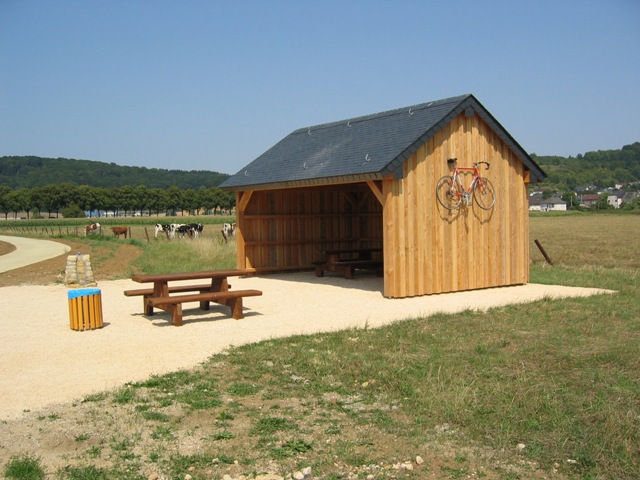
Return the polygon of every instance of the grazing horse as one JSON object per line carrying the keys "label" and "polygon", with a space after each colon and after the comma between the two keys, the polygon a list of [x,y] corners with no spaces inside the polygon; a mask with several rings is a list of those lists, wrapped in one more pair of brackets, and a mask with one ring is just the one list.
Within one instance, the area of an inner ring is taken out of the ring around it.
{"label": "grazing horse", "polygon": [[94,224],[86,225],[85,227],[85,231],[84,233],[85,237],[90,233],[94,233],[98,232],[98,234],[101,230],[101,225],[98,223],[92,223]]}
{"label": "grazing horse", "polygon": [[127,239],[128,231],[128,227],[124,226],[121,226],[117,227],[110,227],[110,228],[114,235],[119,239],[120,235],[124,234],[125,239]]}

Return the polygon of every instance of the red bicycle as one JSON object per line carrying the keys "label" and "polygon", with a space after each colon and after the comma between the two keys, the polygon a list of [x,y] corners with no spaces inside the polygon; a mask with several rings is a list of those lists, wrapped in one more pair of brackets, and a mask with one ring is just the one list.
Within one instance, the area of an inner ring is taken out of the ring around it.
{"label": "red bicycle", "polygon": [[[457,167],[457,158],[447,159],[449,167],[453,169],[453,174],[441,177],[436,186],[436,195],[439,202],[443,207],[449,210],[455,210],[459,208],[463,200],[467,206],[471,205],[473,197],[474,201],[481,209],[490,210],[494,206],[496,199],[495,190],[489,179],[480,175],[478,168],[479,165],[485,165],[488,170],[490,165],[487,161],[474,162],[472,167]],[[472,181],[468,188],[464,187],[461,176],[469,173],[473,175]]]}

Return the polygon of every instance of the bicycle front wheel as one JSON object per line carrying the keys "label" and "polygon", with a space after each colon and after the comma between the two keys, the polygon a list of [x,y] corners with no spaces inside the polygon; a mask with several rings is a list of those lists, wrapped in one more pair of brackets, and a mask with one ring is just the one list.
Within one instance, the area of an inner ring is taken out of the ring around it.
{"label": "bicycle front wheel", "polygon": [[443,176],[438,182],[436,188],[436,197],[440,204],[445,208],[449,210],[456,210],[460,205],[463,197],[458,193],[457,185],[455,184],[453,176]]}
{"label": "bicycle front wheel", "polygon": [[486,210],[490,210],[494,205],[496,200],[496,196],[494,188],[492,184],[489,179],[485,177],[481,177],[475,184],[473,194],[474,199],[477,205],[482,209]]}

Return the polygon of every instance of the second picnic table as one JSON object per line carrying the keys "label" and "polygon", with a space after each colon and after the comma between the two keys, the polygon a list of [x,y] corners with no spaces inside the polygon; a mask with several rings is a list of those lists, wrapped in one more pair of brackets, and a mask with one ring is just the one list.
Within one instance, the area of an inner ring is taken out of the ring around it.
{"label": "second picnic table", "polygon": [[[139,283],[153,283],[153,288],[140,289],[123,291],[126,296],[143,296],[144,315],[153,315],[153,308],[164,310],[172,314],[172,323],[177,326],[182,325],[182,303],[193,302],[199,302],[201,310],[208,310],[210,302],[213,302],[230,307],[232,319],[243,319],[242,297],[263,295],[260,290],[231,290],[228,281],[228,277],[248,275],[250,271],[238,269],[230,269],[228,270],[216,270],[159,274],[144,274],[132,276],[132,280]],[[202,284],[183,284],[170,286],[169,282],[189,281],[187,280],[210,280],[210,283]],[[172,295],[173,293],[197,292],[184,295]]]}
{"label": "second picnic table", "polygon": [[375,270],[378,275],[382,274],[383,261],[373,259],[373,253],[383,252],[381,248],[356,248],[354,249],[338,249],[326,250],[324,253],[324,260],[314,261],[316,276],[322,277],[325,271],[342,271],[346,279],[352,279],[356,269]]}

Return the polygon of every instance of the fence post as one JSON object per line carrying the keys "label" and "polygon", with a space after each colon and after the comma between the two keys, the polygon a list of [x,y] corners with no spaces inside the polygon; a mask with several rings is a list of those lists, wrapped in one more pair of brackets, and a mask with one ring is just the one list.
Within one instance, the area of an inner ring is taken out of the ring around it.
{"label": "fence post", "polygon": [[534,242],[548,263],[553,266],[553,264],[551,260],[540,243],[536,238],[534,241]]}

